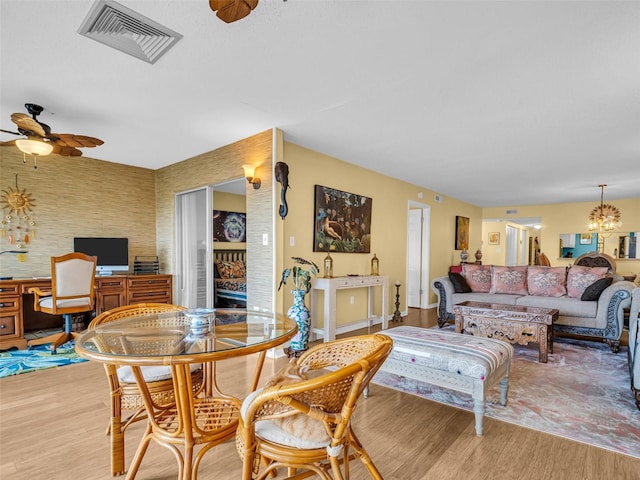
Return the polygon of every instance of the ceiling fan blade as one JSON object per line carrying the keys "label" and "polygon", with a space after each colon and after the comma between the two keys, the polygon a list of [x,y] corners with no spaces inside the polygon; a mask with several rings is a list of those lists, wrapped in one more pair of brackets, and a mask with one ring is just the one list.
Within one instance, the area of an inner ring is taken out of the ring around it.
{"label": "ceiling fan blade", "polygon": [[23,135],[18,132],[9,131],[9,130],[0,129],[0,132],[8,133],[14,135],[20,136]]}
{"label": "ceiling fan blade", "polygon": [[16,140],[12,140],[10,141],[6,141],[0,142],[0,146],[15,146],[15,144]]}
{"label": "ceiling fan blade", "polygon": [[33,133],[34,134],[30,136],[39,136],[44,137],[46,133],[44,128],[35,120],[29,116],[25,114],[19,113],[12,113],[11,116],[11,120],[22,130]]}
{"label": "ceiling fan blade", "polygon": [[[252,9],[251,5],[244,0],[234,0],[233,2],[228,4],[224,7],[219,9],[217,15],[220,19],[227,23],[230,23],[241,19],[245,17],[251,13]],[[257,0],[254,4],[257,5]],[[253,4],[253,0],[251,3]]]}
{"label": "ceiling fan blade", "polygon": [[214,11],[216,11],[227,6],[228,5],[234,2],[234,0],[209,0],[209,4],[211,9]]}
{"label": "ceiling fan blade", "polygon": [[243,0],[244,2],[248,4],[248,5],[251,9],[252,10],[256,8],[258,3],[258,0]]}
{"label": "ceiling fan blade", "polygon": [[82,156],[82,152],[76,148],[68,146],[57,144],[59,143],[53,143],[53,151],[51,152],[63,156]]}
{"label": "ceiling fan blade", "polygon": [[97,138],[80,135],[70,134],[61,134],[53,133],[47,136],[52,142],[63,147],[75,147],[79,148],[86,147],[95,147],[103,144],[104,142]]}

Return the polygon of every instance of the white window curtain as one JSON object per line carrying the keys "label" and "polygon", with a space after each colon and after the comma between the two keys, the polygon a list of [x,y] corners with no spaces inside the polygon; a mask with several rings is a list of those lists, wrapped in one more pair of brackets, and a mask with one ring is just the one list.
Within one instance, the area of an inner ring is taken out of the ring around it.
{"label": "white window curtain", "polygon": [[212,306],[212,277],[209,273],[211,262],[211,225],[212,221],[211,194],[209,187],[177,194],[176,199],[176,279],[177,283],[176,294],[176,303],[189,308],[203,308]]}

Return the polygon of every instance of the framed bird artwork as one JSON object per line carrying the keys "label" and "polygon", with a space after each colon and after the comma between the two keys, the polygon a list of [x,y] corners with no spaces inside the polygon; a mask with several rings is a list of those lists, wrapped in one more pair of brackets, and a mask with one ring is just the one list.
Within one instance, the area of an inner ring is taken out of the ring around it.
{"label": "framed bird artwork", "polygon": [[316,184],[314,209],[315,215],[314,240],[314,252],[370,253],[372,201],[371,197],[350,193]]}

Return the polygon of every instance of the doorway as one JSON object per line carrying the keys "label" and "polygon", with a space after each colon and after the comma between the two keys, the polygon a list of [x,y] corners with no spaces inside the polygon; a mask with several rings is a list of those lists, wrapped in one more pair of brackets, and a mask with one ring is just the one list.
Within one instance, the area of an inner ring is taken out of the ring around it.
{"label": "doorway", "polygon": [[412,201],[409,201],[407,227],[408,232],[407,263],[407,286],[406,291],[407,307],[424,308],[428,308],[429,262],[430,216],[430,206]]}

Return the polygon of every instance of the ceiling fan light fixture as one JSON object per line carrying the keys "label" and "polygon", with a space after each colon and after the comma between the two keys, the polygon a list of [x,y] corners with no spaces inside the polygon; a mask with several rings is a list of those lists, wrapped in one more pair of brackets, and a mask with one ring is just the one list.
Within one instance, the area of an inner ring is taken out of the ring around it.
{"label": "ceiling fan light fixture", "polygon": [[17,148],[24,153],[34,156],[44,156],[48,155],[53,151],[53,147],[51,144],[32,138],[26,139],[19,139],[15,141]]}

